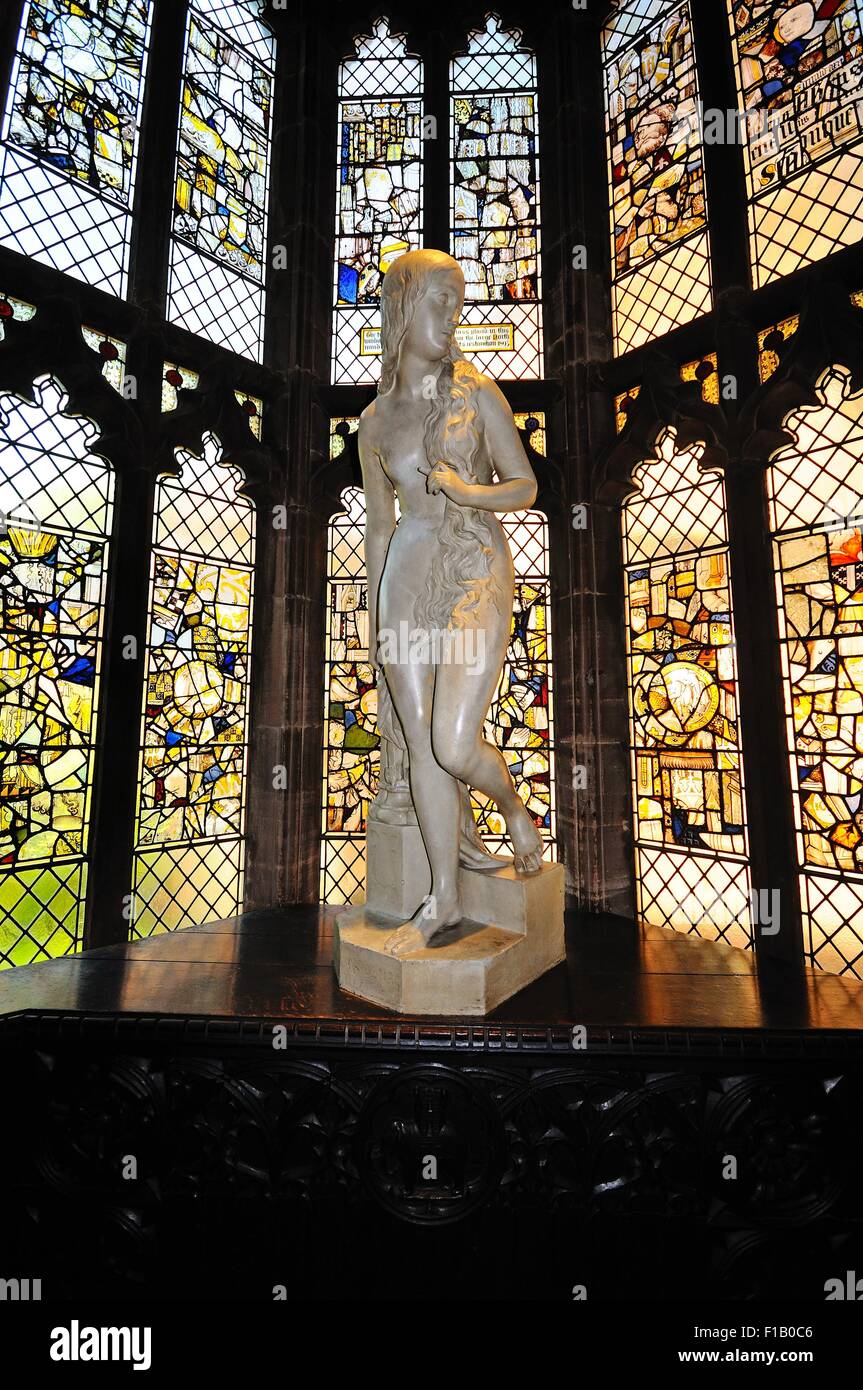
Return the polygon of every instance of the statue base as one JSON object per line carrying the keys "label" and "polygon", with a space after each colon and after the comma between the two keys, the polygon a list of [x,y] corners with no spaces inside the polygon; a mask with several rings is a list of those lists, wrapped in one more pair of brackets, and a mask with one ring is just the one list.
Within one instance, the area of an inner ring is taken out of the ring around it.
{"label": "statue base", "polygon": [[399,957],[388,955],[384,946],[395,930],[419,904],[413,901],[409,912],[390,913],[365,904],[344,910],[335,920],[334,962],[340,988],[393,1011],[410,1014],[483,1016],[564,959],[564,871],[561,864],[545,864],[536,875],[520,875],[509,865],[492,872],[460,871],[463,900],[468,917],[441,936],[442,944],[433,944]]}

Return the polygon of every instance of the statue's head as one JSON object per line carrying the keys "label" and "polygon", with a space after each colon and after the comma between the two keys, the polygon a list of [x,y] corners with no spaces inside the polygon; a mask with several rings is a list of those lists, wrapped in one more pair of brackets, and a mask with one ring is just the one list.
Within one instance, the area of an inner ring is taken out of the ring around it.
{"label": "statue's head", "polygon": [[464,278],[457,261],[446,253],[431,249],[406,252],[391,264],[384,277],[382,289],[382,365],[379,393],[386,394],[393,386],[401,354],[406,348],[429,360],[454,360],[461,356],[454,342],[454,335],[461,313],[465,291]]}

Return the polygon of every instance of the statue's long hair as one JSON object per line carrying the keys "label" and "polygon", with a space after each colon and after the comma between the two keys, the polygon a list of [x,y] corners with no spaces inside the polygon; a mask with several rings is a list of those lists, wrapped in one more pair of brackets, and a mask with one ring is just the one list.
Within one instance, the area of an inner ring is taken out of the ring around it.
{"label": "statue's long hair", "polygon": [[[490,567],[499,523],[480,509],[462,507],[447,500],[438,533],[439,549],[430,569],[425,591],[416,602],[414,619],[419,629],[438,630],[466,625],[485,596],[498,606],[503,592]],[[468,482],[477,483],[475,464],[480,445],[475,399],[480,375],[453,341],[448,357],[444,360],[425,422],[424,445],[429,468],[443,460]],[[460,268],[454,259],[441,251],[408,252],[392,264],[384,279],[382,294],[382,362],[378,395],[386,395],[394,388],[402,344],[422,294],[426,291],[431,274]]]}

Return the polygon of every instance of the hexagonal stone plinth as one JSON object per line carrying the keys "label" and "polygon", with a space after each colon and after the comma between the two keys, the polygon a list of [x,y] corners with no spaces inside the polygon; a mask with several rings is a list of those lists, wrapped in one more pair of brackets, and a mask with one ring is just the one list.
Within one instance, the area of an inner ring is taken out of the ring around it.
{"label": "hexagonal stone plinth", "polygon": [[[443,942],[396,957],[387,953],[386,943],[403,920],[360,906],[347,909],[336,918],[334,961],[340,988],[399,1013],[438,1015],[484,1015],[564,959],[564,872],[561,865],[544,865],[538,875],[521,876],[506,868],[495,874],[470,877],[496,880],[483,891],[485,900],[493,902],[499,919],[492,922],[464,921],[443,938]],[[475,883],[471,896],[482,891],[481,883]]]}

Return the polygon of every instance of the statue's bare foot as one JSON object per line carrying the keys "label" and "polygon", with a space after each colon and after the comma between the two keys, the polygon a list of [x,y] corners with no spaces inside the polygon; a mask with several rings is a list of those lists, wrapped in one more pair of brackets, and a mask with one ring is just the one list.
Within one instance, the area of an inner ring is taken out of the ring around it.
{"label": "statue's bare foot", "polygon": [[[413,915],[411,919],[396,930],[384,943],[385,953],[395,956],[402,956],[412,951],[427,947],[435,936],[449,927],[457,925],[462,919],[461,905],[457,902],[440,906],[432,899],[426,899]],[[433,904],[435,910],[430,910]]]}
{"label": "statue's bare foot", "polygon": [[514,866],[517,872],[524,874],[538,873],[542,866],[542,840],[538,830],[528,812],[519,800],[518,807],[507,819],[507,828],[514,852]]}
{"label": "statue's bare foot", "polygon": [[505,866],[505,862],[497,858],[482,846],[475,843],[469,836],[462,834],[460,841],[459,854],[460,867],[482,872],[492,872]]}

